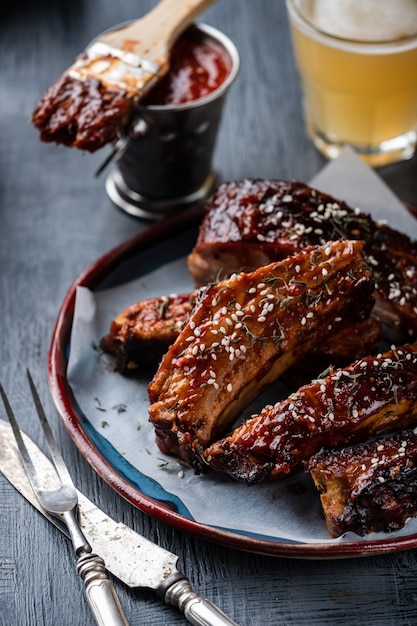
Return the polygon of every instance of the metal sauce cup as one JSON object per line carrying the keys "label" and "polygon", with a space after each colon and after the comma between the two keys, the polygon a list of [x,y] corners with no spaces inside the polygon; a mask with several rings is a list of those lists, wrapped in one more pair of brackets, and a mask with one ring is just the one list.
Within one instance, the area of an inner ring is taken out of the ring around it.
{"label": "metal sauce cup", "polygon": [[134,134],[106,181],[106,189],[110,198],[120,209],[133,216],[148,219],[157,219],[172,211],[202,203],[208,199],[217,183],[217,176],[212,170],[212,160],[226,95],[238,73],[240,61],[236,48],[229,38],[215,28],[202,24],[195,24],[192,28],[198,29],[206,40],[212,41],[223,49],[225,55],[230,59],[231,69],[224,82],[214,91],[203,98],[178,105],[158,105],[138,106]]}

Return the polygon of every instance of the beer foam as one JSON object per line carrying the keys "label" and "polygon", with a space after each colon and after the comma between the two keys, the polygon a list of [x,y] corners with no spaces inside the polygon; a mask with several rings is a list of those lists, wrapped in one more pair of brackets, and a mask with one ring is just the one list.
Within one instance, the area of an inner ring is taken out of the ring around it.
{"label": "beer foam", "polygon": [[298,11],[309,23],[322,32],[339,38],[365,42],[386,42],[406,38],[417,34],[417,0],[293,0]]}

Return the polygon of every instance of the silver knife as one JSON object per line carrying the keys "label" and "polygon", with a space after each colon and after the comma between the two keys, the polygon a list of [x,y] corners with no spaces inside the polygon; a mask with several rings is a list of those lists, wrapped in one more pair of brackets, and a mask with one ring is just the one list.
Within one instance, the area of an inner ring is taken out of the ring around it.
{"label": "silver knife", "polygon": [[[131,588],[141,587],[153,590],[167,603],[180,609],[189,623],[195,626],[238,626],[210,601],[193,591],[188,580],[177,568],[178,557],[142,536],[123,524],[113,520],[79,491],[79,520],[83,531],[92,545],[93,550],[100,554],[106,563],[106,569]],[[0,470],[13,486],[39,511],[60,530],[68,536],[65,526],[41,508],[28,480],[20,459],[10,425],[5,420],[0,420]],[[56,474],[49,460],[29,437],[23,433],[24,440],[40,472],[47,478],[47,486],[54,486],[54,478]]]}

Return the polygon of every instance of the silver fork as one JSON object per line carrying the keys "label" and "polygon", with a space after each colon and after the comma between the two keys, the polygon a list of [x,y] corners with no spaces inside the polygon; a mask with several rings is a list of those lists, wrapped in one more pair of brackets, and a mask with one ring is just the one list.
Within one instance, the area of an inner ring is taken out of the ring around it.
{"label": "silver fork", "polygon": [[25,471],[41,506],[50,514],[59,520],[64,522],[70,535],[76,555],[78,559],[76,565],[77,572],[84,583],[86,595],[98,626],[128,626],[128,622],[113,585],[108,576],[103,559],[92,552],[92,548],[83,533],[79,525],[77,516],[78,508],[78,499],[76,490],[58,447],[48,422],[33,380],[28,369],[27,374],[31,391],[39,419],[47,441],[54,466],[60,480],[61,486],[57,489],[46,489],[42,487],[41,480],[30,457],[12,409],[1,383],[0,392],[16,441]]}

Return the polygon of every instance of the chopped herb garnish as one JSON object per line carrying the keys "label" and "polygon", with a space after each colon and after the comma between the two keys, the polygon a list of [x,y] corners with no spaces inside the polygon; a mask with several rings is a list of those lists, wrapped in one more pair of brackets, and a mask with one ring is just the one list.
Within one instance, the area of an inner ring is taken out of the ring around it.
{"label": "chopped herb garnish", "polygon": [[160,462],[159,464],[158,462],[158,467],[164,470],[167,470],[169,465],[169,461],[164,460],[166,459],[162,459],[158,457],[157,457]]}
{"label": "chopped herb garnish", "polygon": [[102,406],[100,401],[99,398],[95,397],[94,399],[96,403],[96,407],[95,408],[100,411],[105,412],[106,412],[106,409]]}
{"label": "chopped herb garnish", "polygon": [[112,409],[117,411],[118,414],[126,412],[127,408],[127,405],[122,403],[121,403],[112,407]]}
{"label": "chopped herb garnish", "polygon": [[273,334],[272,335],[272,339],[276,345],[278,345],[282,343],[282,342],[285,338],[285,331],[283,327],[283,326],[280,325],[279,328],[279,334],[274,330]]}
{"label": "chopped herb garnish", "polygon": [[329,365],[328,367],[317,376],[317,379],[321,379],[326,377],[334,368],[334,366],[333,365]]}

